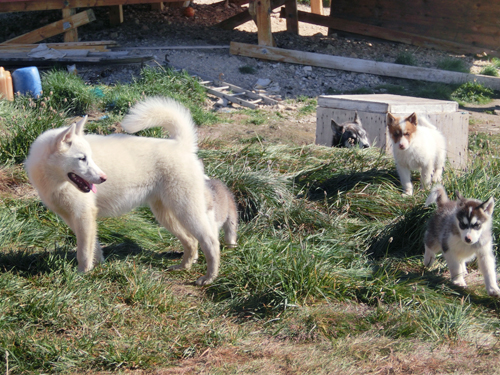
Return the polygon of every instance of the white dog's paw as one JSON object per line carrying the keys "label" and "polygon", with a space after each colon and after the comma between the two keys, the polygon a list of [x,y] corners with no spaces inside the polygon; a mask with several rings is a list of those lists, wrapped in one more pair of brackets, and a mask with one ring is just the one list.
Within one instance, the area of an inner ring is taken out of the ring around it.
{"label": "white dog's paw", "polygon": [[453,280],[452,283],[457,286],[465,288],[466,286],[467,288],[467,285],[465,281],[464,279],[463,281],[463,277],[462,279]]}
{"label": "white dog's paw", "polygon": [[204,276],[202,276],[195,281],[196,285],[201,286],[209,285],[210,284],[214,281],[215,277],[210,277],[206,275]]}
{"label": "white dog's paw", "polygon": [[489,288],[487,291],[488,295],[495,297],[500,297],[500,289],[498,288]]}
{"label": "white dog's paw", "polygon": [[171,271],[180,270],[188,270],[190,269],[190,265],[189,267],[185,265],[181,264],[176,264],[178,265],[174,265],[167,268],[167,270]]}

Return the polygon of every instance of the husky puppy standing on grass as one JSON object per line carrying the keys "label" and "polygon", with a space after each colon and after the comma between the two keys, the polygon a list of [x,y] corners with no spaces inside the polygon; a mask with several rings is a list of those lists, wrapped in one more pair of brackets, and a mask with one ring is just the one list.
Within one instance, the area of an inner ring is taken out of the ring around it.
{"label": "husky puppy standing on grass", "polygon": [[389,113],[388,116],[388,127],[389,133],[393,142],[393,153],[398,173],[403,187],[403,191],[405,195],[413,195],[413,186],[411,182],[411,171],[421,169],[421,187],[424,189],[430,188],[431,182],[440,182],[446,157],[446,142],[444,136],[436,127],[423,117],[417,119],[417,115],[414,113],[403,119],[396,117]]}
{"label": "husky puppy standing on grass", "polygon": [[30,180],[38,192],[44,204],[59,215],[70,226],[77,238],[77,251],[78,271],[83,272],[91,270],[95,264],[104,261],[101,248],[97,240],[96,218],[121,215],[140,205],[148,204],[159,223],[175,235],[182,243],[184,252],[181,264],[170,269],[189,269],[197,256],[198,241],[207,260],[207,273],[196,281],[199,286],[211,283],[218,275],[220,257],[219,240],[209,213],[203,167],[197,156],[196,130],[189,111],[174,100],[162,98],[150,98],[134,105],[121,123],[122,128],[130,133],[157,126],[165,128],[169,133],[170,139],[161,139],[119,134],[105,136],[97,135],[84,135],[85,118],[70,126],[46,131],[35,140],[31,147],[25,166]]}
{"label": "husky puppy standing on grass", "polygon": [[475,199],[466,199],[456,192],[458,198],[455,202],[449,199],[443,186],[437,185],[432,190],[424,205],[428,206],[433,203],[437,203],[437,209],[434,215],[430,218],[424,240],[425,248],[424,265],[429,268],[435,260],[436,254],[442,251],[450,272],[452,283],[462,287],[467,287],[464,277],[467,273],[466,264],[477,256],[479,268],[484,277],[487,293],[492,296],[500,297],[500,290],[497,284],[495,257],[493,253],[491,228],[494,205],[493,197],[483,202]]}
{"label": "husky puppy standing on grass", "polygon": [[339,147],[352,148],[358,146],[361,148],[366,148],[370,147],[370,142],[368,138],[367,133],[362,124],[356,111],[353,121],[347,121],[339,125],[335,120],[331,119],[331,125],[333,133],[332,142],[332,147]]}

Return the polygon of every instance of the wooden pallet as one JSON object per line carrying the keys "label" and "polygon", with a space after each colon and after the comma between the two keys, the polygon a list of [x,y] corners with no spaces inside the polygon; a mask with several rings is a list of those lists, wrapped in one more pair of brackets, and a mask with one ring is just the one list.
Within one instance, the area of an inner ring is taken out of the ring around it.
{"label": "wooden pallet", "polygon": [[196,78],[200,79],[200,84],[206,89],[208,93],[232,103],[235,103],[251,109],[256,109],[260,105],[274,105],[278,104],[278,100],[273,99],[267,96],[248,90],[246,90],[235,85],[219,80],[202,80],[198,77]]}

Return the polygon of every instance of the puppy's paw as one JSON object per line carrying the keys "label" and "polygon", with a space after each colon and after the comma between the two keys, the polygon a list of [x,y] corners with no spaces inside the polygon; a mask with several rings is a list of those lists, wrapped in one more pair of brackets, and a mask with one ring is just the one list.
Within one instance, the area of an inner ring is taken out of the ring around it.
{"label": "puppy's paw", "polygon": [[204,276],[202,276],[195,281],[196,285],[201,286],[209,285],[210,284],[214,281],[215,277],[211,277],[206,275]]}
{"label": "puppy's paw", "polygon": [[500,289],[498,288],[489,288],[491,289],[487,290],[488,295],[495,297],[500,297]]}
{"label": "puppy's paw", "polygon": [[457,286],[465,288],[466,286],[467,288],[467,286],[466,282],[462,279],[457,279],[459,280],[453,280],[452,283]]}

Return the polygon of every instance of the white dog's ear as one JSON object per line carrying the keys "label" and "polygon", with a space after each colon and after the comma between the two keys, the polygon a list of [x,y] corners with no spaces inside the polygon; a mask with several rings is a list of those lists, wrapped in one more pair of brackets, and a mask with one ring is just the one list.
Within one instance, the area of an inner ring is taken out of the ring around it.
{"label": "white dog's ear", "polygon": [[73,138],[75,135],[76,124],[74,123],[70,126],[60,134],[58,135],[56,139],[55,146],[56,150],[63,151],[64,151],[70,148],[73,140]]}
{"label": "white dog's ear", "polygon": [[417,116],[417,114],[416,113],[412,113],[411,115],[406,118],[407,121],[416,126],[417,126],[418,121]]}
{"label": "white dog's ear", "polygon": [[86,114],[81,120],[76,123],[76,134],[83,136],[84,135],[83,130],[85,124],[86,124],[88,116]]}
{"label": "white dog's ear", "polygon": [[390,113],[388,113],[388,118],[387,125],[390,127],[396,124],[397,122],[397,118]]}

